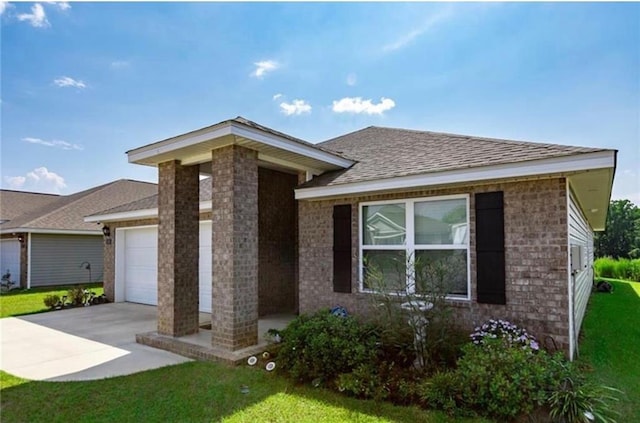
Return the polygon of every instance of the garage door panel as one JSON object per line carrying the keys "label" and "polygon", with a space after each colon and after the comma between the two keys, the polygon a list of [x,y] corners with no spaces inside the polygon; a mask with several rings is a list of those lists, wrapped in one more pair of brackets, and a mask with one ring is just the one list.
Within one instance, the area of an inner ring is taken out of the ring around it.
{"label": "garage door panel", "polygon": [[212,242],[212,227],[211,222],[201,222],[200,226],[199,269],[199,307],[201,311],[210,313],[212,310]]}
{"label": "garage door panel", "polygon": [[157,267],[157,249],[127,249],[126,251],[128,263],[129,266],[142,267]]}
{"label": "garage door panel", "polygon": [[[124,242],[124,264],[122,268],[125,274],[118,278],[124,285],[124,299],[127,301],[153,305],[157,305],[157,227],[148,227],[144,228],[132,228],[125,231],[123,236],[115,242]],[[211,312],[211,289],[212,249],[211,222],[201,222],[199,234],[199,293],[200,311]]]}

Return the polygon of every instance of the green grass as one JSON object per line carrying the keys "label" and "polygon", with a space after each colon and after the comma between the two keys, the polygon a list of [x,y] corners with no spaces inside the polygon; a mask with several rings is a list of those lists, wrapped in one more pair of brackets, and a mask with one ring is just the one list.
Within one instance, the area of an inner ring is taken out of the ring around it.
{"label": "green grass", "polygon": [[[0,372],[0,403],[2,411],[2,422],[65,422],[69,421],[90,422],[134,421],[155,422],[209,422],[213,421],[244,422],[415,422],[486,421],[482,420],[456,420],[439,412],[430,412],[414,407],[401,407],[382,402],[356,400],[327,390],[293,385],[288,380],[260,369],[244,367],[230,368],[219,364],[203,362],[191,362],[126,376],[86,382],[50,382],[28,381]],[[242,394],[240,388],[247,385],[250,393]]]}
{"label": "green grass", "polygon": [[[9,292],[0,294],[0,318],[14,316],[44,312],[50,310],[43,304],[44,297],[48,295],[57,295],[61,297],[67,294],[68,290],[74,286],[40,287],[27,290],[15,289]],[[90,289],[97,295],[101,295],[103,292],[102,283],[83,284],[83,287]]]}
{"label": "green grass", "polygon": [[622,413],[618,422],[640,422],[640,283],[608,279],[614,287],[613,294],[597,293],[592,295],[582,329],[579,360],[593,367],[593,377],[604,384],[622,390],[624,394],[617,409]]}

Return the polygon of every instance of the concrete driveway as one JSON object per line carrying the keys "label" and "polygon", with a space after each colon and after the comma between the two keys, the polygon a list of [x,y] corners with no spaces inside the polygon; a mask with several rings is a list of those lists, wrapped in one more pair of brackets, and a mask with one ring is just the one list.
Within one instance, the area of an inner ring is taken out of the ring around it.
{"label": "concrete driveway", "polygon": [[130,303],[112,303],[102,305],[0,319],[0,369],[25,379],[58,381],[98,379],[122,375],[190,361],[188,358],[135,343],[135,334],[156,330],[156,307]]}

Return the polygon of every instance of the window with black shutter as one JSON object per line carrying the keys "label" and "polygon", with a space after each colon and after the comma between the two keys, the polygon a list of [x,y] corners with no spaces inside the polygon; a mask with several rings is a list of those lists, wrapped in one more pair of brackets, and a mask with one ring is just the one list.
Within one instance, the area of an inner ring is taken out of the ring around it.
{"label": "window with black shutter", "polygon": [[506,304],[505,285],[504,216],[503,191],[480,193],[475,195],[476,244],[477,295],[478,303],[501,304]]}
{"label": "window with black shutter", "polygon": [[335,205],[333,211],[333,288],[334,292],[351,293],[352,257],[351,210],[351,204],[345,205]]}

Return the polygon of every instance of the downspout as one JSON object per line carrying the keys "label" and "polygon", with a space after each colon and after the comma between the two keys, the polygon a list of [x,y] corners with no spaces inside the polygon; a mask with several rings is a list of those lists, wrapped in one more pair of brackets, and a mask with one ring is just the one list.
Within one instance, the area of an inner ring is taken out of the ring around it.
{"label": "downspout", "polygon": [[31,273],[32,275],[31,268],[32,262],[31,257],[32,237],[32,233],[28,233],[27,236],[27,289],[31,289]]}

